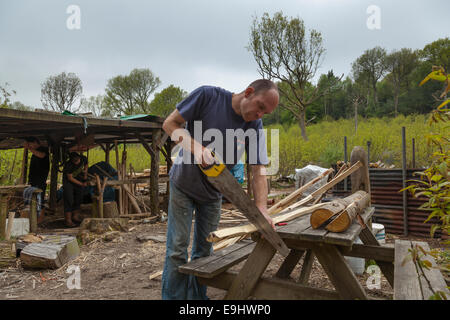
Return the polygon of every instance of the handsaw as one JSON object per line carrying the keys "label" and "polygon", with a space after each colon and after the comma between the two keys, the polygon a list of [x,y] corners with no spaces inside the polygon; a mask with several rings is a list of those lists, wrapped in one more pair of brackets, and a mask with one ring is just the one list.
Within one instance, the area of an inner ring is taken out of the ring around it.
{"label": "handsaw", "polygon": [[206,176],[208,181],[220,192],[247,217],[250,222],[256,226],[258,230],[264,237],[279,253],[285,257],[291,252],[283,241],[253,202],[248,196],[231,173],[221,161],[212,152],[212,155],[217,162],[204,168],[200,164],[199,167]]}

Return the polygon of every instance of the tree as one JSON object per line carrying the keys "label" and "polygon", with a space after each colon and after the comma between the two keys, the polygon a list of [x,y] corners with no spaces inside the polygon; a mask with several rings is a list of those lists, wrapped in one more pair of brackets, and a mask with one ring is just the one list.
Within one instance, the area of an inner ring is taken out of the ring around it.
{"label": "tree", "polygon": [[15,101],[15,102],[11,104],[11,108],[14,109],[24,111],[33,111],[33,108],[30,106],[25,105],[22,103],[18,101]]}
{"label": "tree", "polygon": [[420,52],[420,57],[424,60],[429,62],[433,65],[443,67],[446,71],[450,70],[450,40],[447,36],[446,38],[437,40],[425,46]]}
{"label": "tree", "polygon": [[10,98],[12,94],[16,94],[16,91],[14,90],[9,91],[7,88],[9,85],[10,84],[6,82],[4,86],[0,86],[0,108],[9,108],[10,106]]}
{"label": "tree", "polygon": [[287,18],[280,12],[276,12],[272,18],[265,12],[260,21],[255,17],[253,21],[248,49],[253,55],[258,66],[258,70],[262,77],[282,81],[279,90],[284,99],[280,99],[280,106],[290,111],[299,122],[303,139],[307,140],[305,116],[307,107],[320,97],[327,93],[326,88],[317,87],[307,94],[306,87],[314,77],[323,59],[325,51],[323,46],[321,33],[315,30],[311,30],[308,36],[305,30],[304,22],[299,18]]}
{"label": "tree", "polygon": [[96,96],[91,96],[88,98],[82,98],[81,101],[81,109],[86,112],[92,112],[93,115],[97,117],[104,116],[110,114],[105,114],[104,107],[104,96],[100,94]]}
{"label": "tree", "polygon": [[394,51],[390,54],[386,56],[386,66],[389,73],[386,78],[393,85],[394,91],[394,113],[396,117],[398,113],[398,101],[400,93],[401,88],[408,88],[408,82],[409,76],[416,66],[418,61],[417,54],[410,49],[404,48],[398,51]]}
{"label": "tree", "polygon": [[49,77],[41,86],[41,100],[44,108],[48,110],[50,108],[55,111],[63,112],[65,110],[73,112],[77,112],[79,108],[72,110],[73,105],[77,99],[81,98],[82,94],[82,81],[73,73],[66,73],[64,72],[58,75]]}
{"label": "tree", "polygon": [[160,92],[155,94],[154,98],[150,104],[150,113],[156,115],[163,117],[167,117],[176,107],[177,104],[185,98],[187,97],[188,93],[180,88],[173,85],[171,85],[164,89]]}
{"label": "tree", "polygon": [[148,100],[151,95],[160,84],[161,83],[160,79],[153,74],[149,69],[133,69],[130,74],[125,76],[119,75],[109,80],[105,91],[106,95],[104,99],[105,108],[108,109],[107,112],[112,114],[117,113],[126,115],[130,115],[138,113],[150,113]]}
{"label": "tree", "polygon": [[378,81],[385,75],[387,71],[386,60],[386,50],[378,46],[376,47],[365,51],[352,65],[352,70],[353,76],[355,81],[359,81],[359,83],[366,83],[368,89],[372,91],[373,96],[373,100],[375,107],[378,105],[377,86]]}

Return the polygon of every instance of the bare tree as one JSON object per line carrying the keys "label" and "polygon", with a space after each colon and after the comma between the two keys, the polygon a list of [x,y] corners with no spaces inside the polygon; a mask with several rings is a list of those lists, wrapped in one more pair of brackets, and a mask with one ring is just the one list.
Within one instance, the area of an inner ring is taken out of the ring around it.
{"label": "bare tree", "polygon": [[49,77],[41,86],[41,100],[45,109],[50,109],[61,112],[65,110],[73,112],[77,112],[80,106],[76,109],[71,109],[77,99],[81,98],[82,94],[82,84],[80,79],[73,73],[66,73],[64,72],[58,75]]}
{"label": "bare tree", "polygon": [[304,22],[299,18],[287,18],[280,12],[276,12],[272,18],[265,12],[260,21],[255,16],[251,30],[251,35],[248,50],[252,52],[258,66],[258,70],[262,77],[281,81],[279,88],[282,98],[279,105],[291,112],[299,122],[303,139],[307,140],[305,116],[307,106],[311,104],[323,95],[327,94],[327,90],[318,86],[311,90],[305,90],[308,84],[314,77],[323,59],[325,51],[323,46],[321,33],[315,30],[311,30],[308,35],[305,29]]}

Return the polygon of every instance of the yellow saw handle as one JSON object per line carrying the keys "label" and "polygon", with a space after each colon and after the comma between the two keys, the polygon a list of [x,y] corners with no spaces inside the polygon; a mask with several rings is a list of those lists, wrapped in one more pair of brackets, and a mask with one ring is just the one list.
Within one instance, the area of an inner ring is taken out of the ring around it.
{"label": "yellow saw handle", "polygon": [[211,152],[212,156],[217,160],[217,163],[212,164],[205,168],[203,168],[200,164],[199,166],[203,173],[209,177],[216,177],[222,173],[222,171],[227,167],[216,157],[214,152]]}

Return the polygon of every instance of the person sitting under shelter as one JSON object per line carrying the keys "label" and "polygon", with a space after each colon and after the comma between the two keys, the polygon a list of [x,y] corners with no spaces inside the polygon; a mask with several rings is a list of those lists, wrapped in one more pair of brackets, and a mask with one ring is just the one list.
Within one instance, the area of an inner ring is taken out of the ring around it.
{"label": "person sitting under shelter", "polygon": [[83,187],[87,186],[87,179],[88,163],[87,158],[75,152],[71,152],[69,155],[69,160],[65,165],[63,171],[63,188],[64,210],[65,220],[66,226],[71,227],[77,226],[73,222],[79,223],[81,222],[80,211],[80,207],[82,200],[82,193]]}
{"label": "person sitting under shelter", "polygon": [[44,215],[43,203],[45,198],[45,194],[47,183],[46,183],[50,167],[49,156],[49,151],[48,147],[43,146],[38,138],[34,137],[29,137],[25,139],[24,150],[28,150],[32,153],[28,178],[29,188],[25,189],[24,194],[25,204],[29,203],[33,189],[37,188],[42,190],[42,192],[38,197],[38,211],[37,209],[38,218],[37,222],[40,223],[43,221]]}

